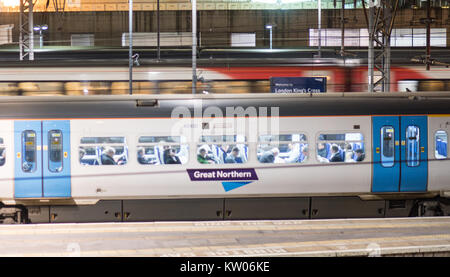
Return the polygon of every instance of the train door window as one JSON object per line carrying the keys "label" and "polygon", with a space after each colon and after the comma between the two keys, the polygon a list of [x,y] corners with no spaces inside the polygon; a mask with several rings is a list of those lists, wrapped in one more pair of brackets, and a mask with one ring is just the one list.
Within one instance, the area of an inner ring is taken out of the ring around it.
{"label": "train door window", "polygon": [[447,157],[447,149],[448,141],[447,132],[442,130],[438,130],[435,134],[435,158],[438,159],[446,159]]}
{"label": "train door window", "polygon": [[245,136],[241,135],[209,135],[207,136],[201,136],[200,141],[197,148],[197,161],[202,164],[214,164],[237,163],[246,163],[248,159],[248,145]]}
{"label": "train door window", "polygon": [[419,166],[420,152],[420,128],[416,126],[408,126],[406,129],[406,152],[407,166],[414,167]]}
{"label": "train door window", "polygon": [[188,145],[185,137],[181,136],[142,136],[138,138],[137,159],[140,164],[147,165],[154,165],[177,164],[186,164],[188,161]]}
{"label": "train door window", "polygon": [[22,168],[23,172],[28,172],[26,173],[34,172],[36,169],[36,153],[37,149],[36,142],[36,132],[31,130],[27,130],[23,132],[22,133]]}
{"label": "train door window", "polygon": [[394,165],[394,143],[395,139],[394,128],[393,126],[385,126],[381,128],[381,165],[384,167],[393,167]]}
{"label": "train door window", "polygon": [[263,135],[259,136],[259,141],[257,149],[257,155],[259,163],[301,163],[306,161],[308,157],[309,153],[307,139],[304,134],[284,134],[282,135]]}
{"label": "train door window", "polygon": [[124,165],[128,163],[128,149],[125,137],[84,137],[80,139],[79,156],[79,160],[80,164],[85,165]]}
{"label": "train door window", "polygon": [[5,147],[3,138],[0,138],[0,166],[1,166],[5,165],[6,159],[6,145]]}
{"label": "train door window", "polygon": [[363,135],[360,133],[329,133],[325,134],[320,134],[318,138],[317,147],[317,158],[321,163],[336,162],[362,162],[365,157],[365,152]]}
{"label": "train door window", "polygon": [[49,165],[48,163],[49,171],[52,172],[61,172],[63,168],[63,158],[62,160],[63,152],[63,147],[62,143],[63,143],[61,130],[50,130],[48,133],[48,159]]}

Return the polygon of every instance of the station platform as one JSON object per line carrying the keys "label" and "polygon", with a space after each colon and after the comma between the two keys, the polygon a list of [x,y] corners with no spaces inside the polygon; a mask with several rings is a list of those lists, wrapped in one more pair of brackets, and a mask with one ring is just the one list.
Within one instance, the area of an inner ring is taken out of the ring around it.
{"label": "station platform", "polygon": [[296,257],[375,256],[450,256],[450,217],[432,217],[426,218],[353,219],[313,220],[239,221],[154,222],[146,223],[98,223],[19,225],[0,225],[0,256],[65,257],[69,256],[132,257],[144,256],[149,257]]}

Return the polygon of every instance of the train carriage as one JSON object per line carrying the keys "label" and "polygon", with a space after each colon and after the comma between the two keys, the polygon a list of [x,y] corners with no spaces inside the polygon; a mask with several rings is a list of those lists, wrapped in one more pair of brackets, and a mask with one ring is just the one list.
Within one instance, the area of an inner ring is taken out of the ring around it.
{"label": "train carriage", "polygon": [[449,214],[450,178],[448,174],[448,123],[450,119],[450,93],[396,94],[354,94],[300,95],[246,94],[230,97],[226,95],[203,95],[51,97],[5,97],[1,103],[0,136],[0,200],[3,205],[0,211],[5,222],[62,222],[212,219],[370,217]]}

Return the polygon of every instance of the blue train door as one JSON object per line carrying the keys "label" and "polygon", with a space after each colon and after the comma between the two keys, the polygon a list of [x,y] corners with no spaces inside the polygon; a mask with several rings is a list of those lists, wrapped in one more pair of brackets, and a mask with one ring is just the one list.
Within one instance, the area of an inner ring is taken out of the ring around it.
{"label": "blue train door", "polygon": [[15,151],[16,155],[15,160],[15,198],[21,198],[62,197],[71,197],[70,162],[70,124],[68,120],[60,121],[15,121]]}
{"label": "blue train door", "polygon": [[373,173],[372,192],[378,192],[420,191],[425,191],[427,184],[427,120],[426,116],[372,116],[373,130]]}
{"label": "blue train door", "polygon": [[401,170],[400,191],[408,192],[409,191],[426,191],[427,185],[428,173],[427,150],[428,152],[427,131],[427,116],[401,116],[401,151],[402,155]]}

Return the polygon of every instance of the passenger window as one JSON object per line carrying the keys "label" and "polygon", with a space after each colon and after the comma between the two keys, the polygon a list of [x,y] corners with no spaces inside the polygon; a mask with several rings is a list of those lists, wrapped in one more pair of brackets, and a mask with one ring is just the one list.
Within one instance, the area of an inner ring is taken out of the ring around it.
{"label": "passenger window", "polygon": [[5,147],[3,138],[0,138],[0,166],[1,166],[5,165],[6,159],[6,147]]}
{"label": "passenger window", "polygon": [[62,154],[63,148],[62,134],[61,130],[52,130],[48,132],[48,158],[49,162],[48,166],[50,172],[61,172],[63,168],[63,158],[62,160],[63,152]]}
{"label": "passenger window", "polygon": [[248,159],[248,147],[245,136],[239,135],[227,135],[221,136],[216,135],[216,136],[200,136],[200,142],[197,149],[197,161],[202,164],[215,164],[238,163],[246,163]]}
{"label": "passenger window", "polygon": [[259,136],[259,142],[257,150],[258,161],[261,163],[301,163],[306,161],[308,157],[309,153],[307,140],[305,134],[287,134],[285,135],[265,135]]}
{"label": "passenger window", "polygon": [[324,163],[333,162],[362,162],[365,157],[365,152],[363,136],[361,133],[332,133],[330,134],[320,134],[318,139],[317,148],[317,158],[320,162]]}
{"label": "passenger window", "polygon": [[406,152],[407,166],[414,167],[419,166],[420,154],[420,131],[419,127],[415,126],[408,126],[406,130]]}
{"label": "passenger window", "polygon": [[394,165],[394,145],[395,141],[394,130],[393,126],[385,126],[381,128],[381,165],[384,167],[393,167]]}
{"label": "passenger window", "polygon": [[181,136],[140,136],[138,142],[137,159],[140,164],[149,165],[179,164],[186,164],[188,160],[188,145],[185,137]]}
{"label": "passenger window", "polygon": [[447,135],[446,131],[440,130],[435,133],[435,158],[438,159],[446,159],[447,157],[447,143],[448,145]]}
{"label": "passenger window", "polygon": [[27,131],[22,132],[22,168],[23,172],[30,173],[35,171],[36,169],[36,134],[34,131],[30,130],[25,130]]}
{"label": "passenger window", "polygon": [[125,137],[85,137],[81,138],[79,150],[79,160],[80,164],[85,165],[123,165],[127,164],[128,160],[128,149]]}

